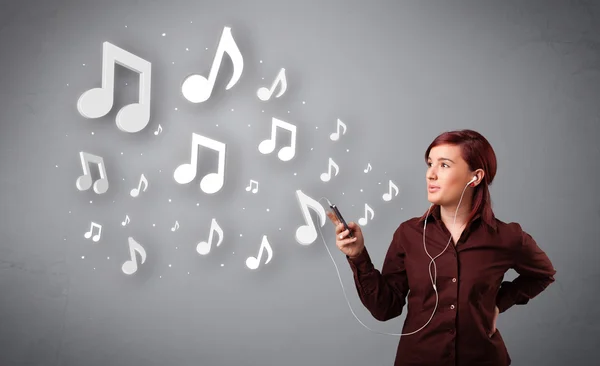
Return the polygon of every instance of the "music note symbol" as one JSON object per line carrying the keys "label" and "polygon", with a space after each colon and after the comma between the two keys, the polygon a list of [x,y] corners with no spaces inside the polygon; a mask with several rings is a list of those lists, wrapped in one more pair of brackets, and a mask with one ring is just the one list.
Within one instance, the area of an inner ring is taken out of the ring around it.
{"label": "music note symbol", "polygon": [[374,217],[374,212],[372,208],[367,204],[365,202],[365,217],[363,217],[359,218],[358,223],[363,226],[367,225],[368,220],[367,217],[368,217],[367,212],[370,212],[371,214],[370,220],[372,220]]}
{"label": "music note symbol", "polygon": [[122,223],[122,226],[126,226],[129,222],[130,224],[130,219],[128,215],[126,215],[125,219]]}
{"label": "music note symbol", "polygon": [[392,189],[395,189],[395,192],[394,197],[398,195],[399,191],[398,187],[391,181],[393,180],[389,180],[389,192],[384,193],[382,197],[384,201],[390,201],[392,198],[392,194],[391,196]]}
{"label": "music note symbol", "polygon": [[146,178],[143,173],[141,175],[139,184],[137,188],[135,188],[131,189],[130,193],[131,197],[136,197],[139,195],[142,184],[144,184],[144,188],[143,188],[142,192],[145,192],[148,186],[148,182]]}
{"label": "music note symbol", "polygon": [[301,190],[297,190],[296,194],[301,210],[302,214],[307,225],[303,225],[297,228],[295,235],[295,238],[297,242],[303,245],[307,245],[313,243],[317,237],[317,231],[308,209],[311,208],[317,213],[319,218],[321,227],[325,225],[326,215],[325,211],[321,204],[317,201],[303,193]]}
{"label": "music note symbol", "polygon": [[224,183],[225,162],[226,144],[195,133],[192,134],[191,159],[191,163],[185,163],[176,168],[174,172],[174,178],[177,183],[182,184],[186,184],[190,182],[196,177],[197,171],[197,165],[199,151],[198,147],[203,146],[214,150],[218,152],[218,166],[217,173],[206,174],[202,179],[200,183],[200,186],[203,191],[208,194],[212,194],[218,191],[223,187]]}
{"label": "music note symbol", "polygon": [[364,173],[367,173],[372,170],[372,167],[370,163],[368,163],[368,165],[366,169],[364,169]]}
{"label": "music note symbol", "polygon": [[138,268],[138,266],[135,253],[138,252],[141,257],[141,264],[145,263],[146,259],[146,252],[144,248],[131,237],[129,237],[128,240],[129,250],[131,259],[124,262],[122,266],[122,270],[125,274],[130,275],[136,272]]}
{"label": "music note symbol", "polygon": [[281,148],[278,153],[279,159],[283,161],[288,161],[292,159],[295,155],[296,137],[296,126],[284,121],[278,119],[273,117],[272,120],[271,136],[270,139],[263,140],[259,145],[258,150],[263,154],[269,154],[274,151],[276,144],[276,132],[277,126],[287,130],[291,132],[291,141],[290,146],[286,146]]}
{"label": "music note symbol", "polygon": [[163,129],[162,128],[160,124],[158,125],[158,129],[155,131],[154,132],[155,135],[157,135],[161,133]]}
{"label": "music note symbol", "polygon": [[[249,186],[244,190],[248,191],[252,190],[252,193],[257,193],[258,189],[258,182],[254,180],[250,180],[250,182]],[[253,186],[253,184],[257,185],[252,189],[252,184]]]}
{"label": "music note symbol", "polygon": [[[84,236],[86,239],[93,238],[91,239],[95,242],[97,242],[100,240],[101,236],[102,229],[102,225],[92,222],[91,221],[91,226],[89,231],[84,234]],[[95,228],[98,229],[98,233],[92,237],[93,233],[93,232]]]}
{"label": "music note symbol", "polygon": [[77,109],[82,116],[91,119],[98,118],[104,116],[112,109],[114,100],[114,75],[115,63],[139,73],[139,102],[129,104],[120,109],[116,117],[116,123],[118,128],[122,131],[130,133],[134,133],[138,132],[147,126],[150,118],[151,78],[151,63],[108,42],[103,42],[103,49],[102,72],[102,87],[88,90],[81,95],[77,103]]}
{"label": "music note symbol", "polygon": [[174,227],[171,228],[172,233],[173,232],[175,231],[179,228],[179,224],[177,220],[176,221]]}
{"label": "music note symbol", "polygon": [[333,141],[335,141],[339,140],[340,134],[340,127],[343,127],[343,131],[342,134],[345,134],[346,132],[347,127],[346,126],[340,119],[337,119],[337,127],[336,125],[337,131],[333,133],[330,135],[330,139]]}
{"label": "music note symbol", "polygon": [[281,68],[279,72],[270,89],[265,88],[267,87],[262,87],[258,89],[257,94],[258,98],[263,101],[266,101],[270,99],[277,84],[280,83],[281,87],[279,93],[274,97],[278,98],[283,95],[287,88],[287,82],[285,74],[285,69]]}
{"label": "music note symbol", "polygon": [[201,241],[197,246],[197,252],[202,255],[205,255],[209,253],[212,245],[213,237],[213,233],[216,231],[219,235],[219,239],[216,245],[218,247],[222,243],[223,239],[223,231],[215,219],[213,217],[211,224],[208,241]]}
{"label": "music note symbol", "polygon": [[96,155],[84,152],[80,152],[80,158],[84,174],[76,179],[76,186],[81,191],[88,190],[92,185],[92,180],[89,163],[94,163],[98,165],[100,179],[94,182],[93,187],[94,191],[98,194],[103,194],[108,190],[109,184],[103,158]]}
{"label": "music note symbol", "polygon": [[253,269],[253,270],[258,268],[260,264],[260,260],[262,257],[263,250],[266,249],[267,251],[267,258],[264,264],[268,264],[271,260],[273,255],[273,252],[266,235],[264,235],[261,243],[257,257],[250,256],[246,260],[246,265],[249,269]]}
{"label": "music note symbol", "polygon": [[182,84],[182,93],[187,100],[194,103],[199,103],[208,100],[212,93],[218,71],[221,65],[224,53],[227,53],[231,58],[233,65],[233,74],[225,89],[228,90],[235,85],[242,75],[243,67],[243,57],[231,33],[231,27],[224,27],[219,43],[214,60],[209,73],[208,79],[203,76],[196,74],[187,77]]}
{"label": "music note symbol", "polygon": [[322,173],[320,177],[322,181],[326,182],[330,180],[331,178],[331,171],[332,167],[335,168],[335,175],[333,176],[337,176],[339,171],[339,166],[331,159],[333,158],[329,158],[328,172],[326,173]]}

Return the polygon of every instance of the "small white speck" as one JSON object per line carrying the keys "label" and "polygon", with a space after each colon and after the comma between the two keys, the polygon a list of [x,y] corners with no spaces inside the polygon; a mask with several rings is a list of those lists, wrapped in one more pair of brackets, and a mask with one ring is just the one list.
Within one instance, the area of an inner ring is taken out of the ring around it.
{"label": "small white speck", "polygon": [[144,153],[140,153],[141,157],[143,154]]}
{"label": "small white speck", "polygon": [[163,172],[161,171],[163,170],[159,170],[159,173]]}
{"label": "small white speck", "polygon": [[380,182],[377,184],[381,185],[381,182]]}
{"label": "small white speck", "polygon": [[90,204],[94,201],[90,200]]}
{"label": "small white speck", "polygon": [[94,135],[94,132],[92,130],[91,135]]}
{"label": "small white speck", "polygon": [[107,257],[107,260],[110,260],[110,257]]}
{"label": "small white speck", "polygon": [[403,210],[403,208],[400,209]]}
{"label": "small white speck", "polygon": [[171,263],[170,265],[169,263],[169,267],[172,267]]}
{"label": "small white speck", "polygon": [[162,278],[162,276],[162,275],[158,277],[161,278]]}
{"label": "small white speck", "polygon": [[176,111],[179,109],[176,107],[173,109]]}
{"label": "small white speck", "polygon": [[127,25],[125,25],[125,28],[127,28]]}
{"label": "small white speck", "polygon": [[302,104],[306,104],[306,102],[304,101],[302,101]]}
{"label": "small white speck", "polygon": [[216,128],[217,127],[220,125],[216,124]]}
{"label": "small white speck", "polygon": [[68,137],[68,133],[67,135],[64,136]]}
{"label": "small white speck", "polygon": [[69,86],[69,84],[66,84],[66,86]]}
{"label": "small white speck", "polygon": [[295,176],[298,174],[295,172],[294,175]]}
{"label": "small white speck", "polygon": [[174,60],[172,63],[173,64],[175,64]]}
{"label": "small white speck", "polygon": [[166,33],[162,33],[163,38],[165,35],[166,37]]}
{"label": "small white speck", "polygon": [[233,107],[231,110],[232,111],[234,111]]}
{"label": "small white speck", "polygon": [[121,152],[121,155],[123,155],[123,152]]}
{"label": "small white speck", "polygon": [[262,80],[264,80],[264,77],[262,77]]}
{"label": "small white speck", "polygon": [[363,189],[360,189],[360,192],[363,192]]}
{"label": "small white speck", "polygon": [[342,192],[342,195],[344,195],[344,192]]}
{"label": "small white speck", "polygon": [[175,248],[178,249],[178,247]]}
{"label": "small white speck", "polygon": [[66,238],[64,238],[64,241],[66,241]]}
{"label": "small white speck", "polygon": [[195,205],[199,206],[199,203],[198,203]]}
{"label": "small white speck", "polygon": [[245,207],[244,207],[241,209],[245,210]]}
{"label": "small white speck", "polygon": [[172,202],[172,200],[170,199],[167,200],[170,202]]}
{"label": "small white speck", "polygon": [[58,165],[56,165],[56,168],[58,168]]}
{"label": "small white speck", "polygon": [[81,256],[81,259],[84,259],[85,257],[86,256]]}
{"label": "small white speck", "polygon": [[84,63],[81,65],[86,66],[86,64]]}
{"label": "small white speck", "polygon": [[349,149],[348,149],[345,151],[349,152]]}
{"label": "small white speck", "polygon": [[205,50],[208,50],[208,47],[206,47]]}
{"label": "small white speck", "polygon": [[264,113],[264,110],[261,111]]}
{"label": "small white speck", "polygon": [[151,225],[154,227],[157,225],[153,224]]}
{"label": "small white speck", "polygon": [[280,231],[283,229],[279,228],[279,232]]}
{"label": "small white speck", "polygon": [[95,266],[93,269],[94,270],[96,270]]}
{"label": "small white speck", "polygon": [[249,127],[252,125],[248,124],[248,128]]}
{"label": "small white speck", "polygon": [[263,61],[261,60],[258,62],[263,63]]}
{"label": "small white speck", "polygon": [[189,48],[186,47],[186,51],[189,51]]}
{"label": "small white speck", "polygon": [[129,83],[125,83],[126,87],[128,84]]}
{"label": "small white speck", "polygon": [[316,129],[318,129],[318,126],[316,126]]}
{"label": "small white speck", "polygon": [[224,267],[224,264],[221,264],[221,267]]}
{"label": "small white speck", "polygon": [[191,272],[187,272],[188,276],[190,273]]}
{"label": "small white speck", "polygon": [[125,178],[123,178],[123,181],[125,181]]}
{"label": "small white speck", "polygon": [[268,208],[265,210],[268,212],[271,210]]}
{"label": "small white speck", "polygon": [[244,236],[242,235],[244,234],[240,234],[240,237]]}
{"label": "small white speck", "polygon": [[314,148],[309,149],[312,151],[313,149]]}

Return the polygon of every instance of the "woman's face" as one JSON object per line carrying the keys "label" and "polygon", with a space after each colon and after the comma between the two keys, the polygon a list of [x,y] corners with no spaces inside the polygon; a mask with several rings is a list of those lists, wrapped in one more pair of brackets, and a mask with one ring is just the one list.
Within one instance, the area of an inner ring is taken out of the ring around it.
{"label": "woman's face", "polygon": [[[468,183],[473,177],[474,173],[471,172],[466,162],[461,158],[461,147],[454,145],[440,145],[431,149],[427,163],[428,168],[426,174],[428,200],[434,204],[444,206],[453,206],[457,205],[463,191]],[[463,203],[465,200],[465,196],[470,193],[467,191],[463,197]]]}

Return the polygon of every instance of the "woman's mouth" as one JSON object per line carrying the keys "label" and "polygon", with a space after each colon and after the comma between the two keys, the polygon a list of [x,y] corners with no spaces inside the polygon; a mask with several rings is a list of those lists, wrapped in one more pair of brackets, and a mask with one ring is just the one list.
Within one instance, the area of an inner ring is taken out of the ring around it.
{"label": "woman's mouth", "polygon": [[429,186],[428,189],[428,191],[431,193],[436,192],[441,189],[440,188],[440,187],[433,186]]}

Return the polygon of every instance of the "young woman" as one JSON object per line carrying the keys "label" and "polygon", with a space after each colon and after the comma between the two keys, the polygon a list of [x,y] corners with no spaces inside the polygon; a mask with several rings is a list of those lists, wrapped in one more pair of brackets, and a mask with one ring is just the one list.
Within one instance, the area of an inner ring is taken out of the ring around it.
{"label": "young woman", "polygon": [[[407,313],[398,347],[394,366],[424,365],[506,366],[512,363],[496,323],[497,316],[516,304],[525,304],[552,283],[556,272],[551,262],[532,237],[516,222],[506,223],[494,217],[489,190],[497,169],[495,153],[487,140],[479,133],[472,130],[444,132],[434,140],[425,152],[427,196],[431,205],[423,216],[412,218],[400,224],[395,231],[380,272],[375,269],[365,245],[361,229],[355,222],[347,223],[355,238],[348,237],[348,232],[332,212],[326,213],[335,226],[337,247],[344,253],[353,271],[356,288],[363,304],[377,320],[386,321],[400,315],[406,303]],[[511,267],[520,275],[513,281],[503,281],[504,275]]]}

